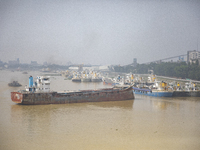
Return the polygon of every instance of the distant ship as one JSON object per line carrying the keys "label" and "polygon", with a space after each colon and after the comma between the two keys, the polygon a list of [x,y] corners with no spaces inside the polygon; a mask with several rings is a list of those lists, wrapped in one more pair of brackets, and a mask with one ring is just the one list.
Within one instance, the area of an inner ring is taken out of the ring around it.
{"label": "distant ship", "polygon": [[97,73],[93,73],[95,74],[93,75],[91,81],[94,82],[102,82],[102,78],[97,75]]}
{"label": "distant ship", "polygon": [[17,82],[19,81],[14,81],[8,84],[8,86],[14,87],[18,87],[23,86],[19,83]]}
{"label": "distant ship", "polygon": [[91,82],[91,78],[89,74],[86,74],[85,71],[82,75],[81,80],[81,82]]}
{"label": "distant ship", "polygon": [[81,81],[84,82],[91,82],[91,78],[81,78]]}
{"label": "distant ship", "polygon": [[112,79],[113,78],[104,77],[103,80],[103,84],[114,86],[119,85],[124,85],[124,80],[119,74],[117,77]]}
{"label": "distant ship", "polygon": [[102,79],[100,78],[92,78],[91,81],[94,82],[102,82]]}
{"label": "distant ship", "polygon": [[103,84],[108,85],[114,86],[113,85],[115,84],[113,80],[110,78],[104,77],[103,80]]}
{"label": "distant ship", "polygon": [[75,82],[81,82],[81,78],[72,78],[72,81]]}
{"label": "distant ship", "polygon": [[74,74],[72,80],[74,82],[81,82],[81,79],[79,75],[78,74]]}

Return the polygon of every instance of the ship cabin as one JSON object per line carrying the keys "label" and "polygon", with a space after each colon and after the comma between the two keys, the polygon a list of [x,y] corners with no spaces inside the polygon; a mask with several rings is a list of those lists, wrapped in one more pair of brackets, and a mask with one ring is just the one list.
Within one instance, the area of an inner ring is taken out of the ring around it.
{"label": "ship cabin", "polygon": [[26,87],[26,91],[33,92],[50,92],[50,77],[44,76],[37,76],[37,78],[36,82],[33,82],[33,78],[31,75],[29,78],[29,87],[26,86],[25,89]]}

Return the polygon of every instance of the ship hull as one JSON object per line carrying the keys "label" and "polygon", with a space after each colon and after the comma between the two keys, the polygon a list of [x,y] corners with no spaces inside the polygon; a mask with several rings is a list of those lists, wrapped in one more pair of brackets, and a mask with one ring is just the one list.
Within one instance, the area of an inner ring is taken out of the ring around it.
{"label": "ship hull", "polygon": [[134,93],[136,94],[149,96],[158,97],[172,97],[173,92],[166,92],[168,91],[164,92],[159,91],[155,92],[157,91],[153,92],[143,92],[135,91]]}
{"label": "ship hull", "polygon": [[73,79],[72,77],[72,81],[75,82],[81,82],[81,79]]}
{"label": "ship hull", "polygon": [[172,96],[175,97],[200,97],[200,91],[174,91]]}
{"label": "ship hull", "polygon": [[89,78],[81,78],[81,81],[84,82],[91,82],[91,79]]}
{"label": "ship hull", "polygon": [[89,90],[77,92],[63,93],[51,92],[45,93],[41,93],[15,92],[11,92],[11,98],[13,102],[20,104],[31,105],[50,104],[60,104],[73,103],[92,102],[111,101],[116,101],[129,100],[134,99],[134,95],[131,87],[128,88],[124,89],[117,89],[109,88],[111,89],[93,90]]}
{"label": "ship hull", "polygon": [[133,87],[134,93],[136,94],[149,96],[158,97],[172,97],[173,93],[172,91],[157,91],[153,90],[153,91],[149,89],[142,89]]}
{"label": "ship hull", "polygon": [[90,80],[93,82],[101,82],[102,80],[103,79],[94,78]]}

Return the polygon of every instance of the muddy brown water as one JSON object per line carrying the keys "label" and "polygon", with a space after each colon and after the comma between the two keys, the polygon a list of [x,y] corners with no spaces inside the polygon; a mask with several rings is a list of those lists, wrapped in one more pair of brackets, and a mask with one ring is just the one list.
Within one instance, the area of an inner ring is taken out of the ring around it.
{"label": "muddy brown water", "polygon": [[[109,102],[86,103],[46,105],[17,105],[10,100],[10,92],[21,89],[27,84],[29,75],[31,75],[35,78],[41,72],[28,72],[28,74],[22,74],[22,72],[12,72],[2,70],[0,73],[0,150],[45,150],[43,149],[53,150],[57,149],[62,150],[118,150],[130,150],[134,149],[151,150],[200,150],[200,98],[158,98],[136,95],[134,100]],[[101,83],[74,83],[70,80],[65,80],[60,76],[55,76],[51,78],[51,90],[59,91],[64,90],[95,89],[107,87]],[[15,88],[6,85],[14,79],[24,86]]]}

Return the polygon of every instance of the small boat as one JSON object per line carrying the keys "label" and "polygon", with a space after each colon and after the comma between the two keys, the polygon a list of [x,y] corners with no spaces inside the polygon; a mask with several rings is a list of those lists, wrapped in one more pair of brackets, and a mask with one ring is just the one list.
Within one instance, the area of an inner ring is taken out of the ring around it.
{"label": "small boat", "polygon": [[8,86],[14,87],[18,87],[23,86],[19,83],[17,82],[19,81],[14,81],[8,84]]}
{"label": "small boat", "polygon": [[58,92],[54,91],[50,91],[50,82],[49,77],[47,77],[41,76],[37,77],[37,83],[36,81],[33,85],[33,78],[31,75],[29,78],[29,87],[26,88],[26,90],[15,92],[11,92],[11,98],[13,102],[20,104],[32,105],[49,104],[61,104],[72,103],[91,102],[112,101],[119,101],[130,100],[134,99],[134,92],[133,94],[132,86],[124,87],[116,87],[104,89],[93,90],[89,90],[69,91]]}

